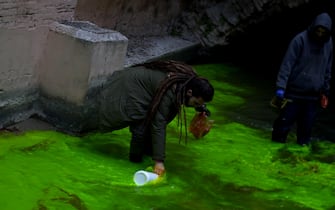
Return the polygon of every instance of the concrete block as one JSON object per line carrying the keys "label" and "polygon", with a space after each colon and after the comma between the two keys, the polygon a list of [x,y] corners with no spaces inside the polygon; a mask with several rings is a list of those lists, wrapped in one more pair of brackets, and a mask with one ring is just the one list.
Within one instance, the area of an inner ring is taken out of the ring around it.
{"label": "concrete block", "polygon": [[62,23],[53,23],[50,27],[50,31],[48,35],[44,54],[41,59],[39,67],[40,81],[40,88],[41,92],[49,97],[58,98],[70,103],[81,105],[85,102],[85,97],[91,87],[100,86],[104,81],[102,80],[112,74],[115,70],[119,70],[123,68],[128,44],[128,39],[118,32],[111,30],[101,28],[87,21],[67,21]]}

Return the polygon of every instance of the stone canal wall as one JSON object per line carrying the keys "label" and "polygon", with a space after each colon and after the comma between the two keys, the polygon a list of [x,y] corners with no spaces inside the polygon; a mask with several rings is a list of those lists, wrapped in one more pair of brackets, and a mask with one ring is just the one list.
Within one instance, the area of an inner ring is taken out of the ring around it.
{"label": "stone canal wall", "polygon": [[95,1],[85,0],[0,0],[0,128],[14,124],[35,115],[63,128],[79,129],[86,113],[94,111],[94,98],[95,92],[114,71],[135,64],[158,58],[187,59],[197,55],[200,46],[211,47],[219,45],[228,45],[230,38],[276,13],[313,2],[320,2],[315,0],[297,0],[293,1],[279,0],[274,1],[266,0],[249,1],[245,0],[238,2],[234,0],[223,1],[203,0],[190,1],[164,0],[159,1],[147,0],[142,1],[134,0],[122,0],[118,1],[106,0]]}

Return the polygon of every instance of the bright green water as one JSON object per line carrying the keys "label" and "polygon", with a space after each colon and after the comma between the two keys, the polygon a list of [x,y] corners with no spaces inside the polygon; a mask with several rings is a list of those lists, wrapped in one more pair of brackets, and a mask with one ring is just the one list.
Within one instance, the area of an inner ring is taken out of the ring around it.
{"label": "bright green water", "polygon": [[[199,73],[208,77],[216,88],[214,101],[209,105],[215,123],[210,133],[202,139],[196,140],[189,134],[188,144],[178,143],[179,135],[175,120],[168,127],[167,143],[166,176],[157,183],[140,187],[133,183],[133,175],[137,170],[146,169],[151,166],[151,159],[146,159],[142,164],[135,164],[128,161],[128,150],[130,134],[127,129],[105,134],[94,133],[81,138],[70,136],[52,131],[32,131],[18,134],[2,132],[0,136],[0,210],[62,210],[79,209],[83,210],[148,209],[204,210],[235,209],[261,210],[270,209],[335,209],[335,144],[326,141],[318,142],[309,148],[296,145],[292,134],[289,143],[285,145],[271,142],[269,126],[272,122],[266,121],[272,117],[272,111],[266,106],[268,102],[253,96],[262,87],[250,86],[240,77],[239,70],[225,65],[200,65],[196,67]],[[192,118],[194,113],[191,108],[188,113],[188,119]],[[260,100],[257,104],[253,99]]]}

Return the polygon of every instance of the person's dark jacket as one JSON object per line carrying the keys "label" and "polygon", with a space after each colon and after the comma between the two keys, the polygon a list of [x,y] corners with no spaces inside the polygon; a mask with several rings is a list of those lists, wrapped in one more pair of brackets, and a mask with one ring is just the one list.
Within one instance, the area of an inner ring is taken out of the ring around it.
{"label": "person's dark jacket", "polygon": [[[167,77],[167,73],[161,71],[148,69],[142,66],[137,66],[114,72],[109,82],[109,86],[102,91],[100,106],[100,123],[104,130],[109,129],[114,130],[126,127],[133,123],[140,123],[145,119],[153,97],[161,82],[163,80]],[[166,127],[169,122],[173,120],[177,113],[176,104],[176,97],[175,90],[172,88],[166,92],[166,93],[163,97],[157,112],[153,120],[151,121],[150,128],[153,150],[153,154],[152,158],[155,160],[165,160],[165,149]]]}
{"label": "person's dark jacket", "polygon": [[314,21],[309,28],[301,32],[294,37],[290,43],[279,70],[276,84],[277,88],[285,89],[285,97],[293,99],[309,99],[314,100],[318,99],[320,93],[328,93],[330,86],[331,71],[333,59],[333,44],[331,36],[323,43],[314,42],[309,33],[318,26],[322,26],[329,30],[329,36],[331,31],[332,23],[331,17],[326,13],[322,13],[316,17]]}

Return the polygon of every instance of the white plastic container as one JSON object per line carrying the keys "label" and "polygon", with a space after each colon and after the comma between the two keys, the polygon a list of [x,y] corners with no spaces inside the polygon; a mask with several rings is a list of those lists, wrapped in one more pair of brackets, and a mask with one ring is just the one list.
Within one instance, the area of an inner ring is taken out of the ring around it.
{"label": "white plastic container", "polygon": [[137,186],[141,186],[146,184],[157,179],[158,178],[158,174],[155,173],[142,170],[138,170],[140,171],[137,171],[134,175],[133,179],[135,183]]}

